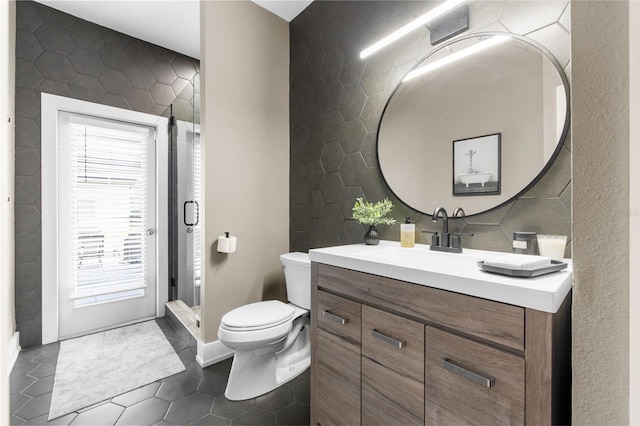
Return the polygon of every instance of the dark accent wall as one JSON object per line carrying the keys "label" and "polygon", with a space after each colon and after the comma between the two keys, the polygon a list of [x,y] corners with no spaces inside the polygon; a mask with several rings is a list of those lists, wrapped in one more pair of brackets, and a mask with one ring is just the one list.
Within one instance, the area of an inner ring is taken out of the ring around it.
{"label": "dark accent wall", "polygon": [[[438,4],[430,1],[321,1],[317,0],[291,22],[291,73],[290,111],[291,123],[290,223],[290,244],[293,251],[306,251],[311,248],[363,242],[365,227],[350,219],[355,198],[362,196],[372,202],[388,197],[395,204],[394,217],[400,222],[408,215],[417,223],[416,242],[427,243],[420,231],[441,229],[441,223],[433,224],[430,215],[419,214],[397,199],[386,185],[379,170],[376,153],[376,130],[384,107],[391,93],[406,71],[431,50],[428,29],[421,28],[383,50],[363,60],[358,57],[361,50]],[[463,238],[463,247],[510,252],[513,231],[533,231],[571,236],[571,149],[569,136],[553,165],[537,184],[519,198],[491,211],[471,217],[449,221],[452,231],[472,232],[475,236]],[[470,31],[507,31],[529,37],[549,49],[569,74],[570,9],[567,1],[505,2],[479,1],[470,3]],[[399,223],[392,226],[380,226],[379,231],[383,239],[399,240]],[[570,257],[570,243],[565,254]]]}
{"label": "dark accent wall", "polygon": [[41,179],[40,94],[44,92],[157,115],[169,115],[169,105],[174,104],[177,116],[188,118],[193,116],[193,81],[199,67],[198,61],[177,53],[94,24],[32,1],[17,1],[16,65],[16,153],[15,202],[16,286],[15,293],[17,330],[20,334],[20,343],[23,348],[41,343],[41,287]]}

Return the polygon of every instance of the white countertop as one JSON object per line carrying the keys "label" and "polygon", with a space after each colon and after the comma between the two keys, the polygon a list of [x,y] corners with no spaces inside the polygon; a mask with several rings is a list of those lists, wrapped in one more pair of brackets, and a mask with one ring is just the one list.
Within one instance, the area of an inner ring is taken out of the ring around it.
{"label": "white countertop", "polygon": [[429,245],[416,244],[415,248],[401,248],[399,242],[389,241],[382,241],[376,246],[361,244],[339,246],[309,250],[309,256],[311,261],[387,277],[440,289],[547,312],[555,314],[571,289],[573,272],[571,260],[565,259],[568,264],[567,269],[531,278],[519,278],[500,275],[482,271],[477,264],[481,260],[497,259],[510,253],[463,249],[463,253],[446,253],[429,250]]}

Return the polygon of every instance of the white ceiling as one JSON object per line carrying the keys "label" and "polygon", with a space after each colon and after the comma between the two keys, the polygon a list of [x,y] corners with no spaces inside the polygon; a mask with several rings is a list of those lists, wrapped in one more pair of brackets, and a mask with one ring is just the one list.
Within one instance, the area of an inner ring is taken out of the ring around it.
{"label": "white ceiling", "polygon": [[[200,60],[200,43],[199,0],[39,0],[35,0],[41,3],[83,19],[189,56]],[[310,4],[314,0],[252,0],[257,4],[289,22]]]}

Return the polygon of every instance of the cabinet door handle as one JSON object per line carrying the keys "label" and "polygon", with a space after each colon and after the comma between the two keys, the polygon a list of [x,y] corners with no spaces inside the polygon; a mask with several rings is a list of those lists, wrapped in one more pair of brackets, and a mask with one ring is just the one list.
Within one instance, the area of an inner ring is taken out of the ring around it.
{"label": "cabinet door handle", "polygon": [[339,323],[339,324],[344,325],[348,322],[348,318],[343,318],[333,314],[326,310],[324,310],[323,309],[322,316],[327,318],[332,321]]}
{"label": "cabinet door handle", "polygon": [[461,367],[457,365],[450,361],[448,357],[442,357],[442,366],[447,370],[453,373],[460,375],[464,377],[488,388],[492,387],[495,383],[495,377],[485,377]]}
{"label": "cabinet door handle", "polygon": [[404,348],[406,346],[406,342],[395,339],[379,332],[375,329],[372,329],[372,335],[373,337],[395,346],[400,349]]}

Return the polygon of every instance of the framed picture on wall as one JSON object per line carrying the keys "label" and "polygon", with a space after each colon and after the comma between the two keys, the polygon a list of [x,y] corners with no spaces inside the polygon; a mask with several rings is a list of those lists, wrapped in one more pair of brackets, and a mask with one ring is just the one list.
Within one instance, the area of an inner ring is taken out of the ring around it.
{"label": "framed picture on wall", "polygon": [[453,141],[453,196],[462,196],[499,195],[501,190],[501,133],[487,135]]}

